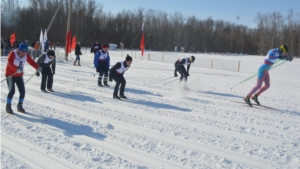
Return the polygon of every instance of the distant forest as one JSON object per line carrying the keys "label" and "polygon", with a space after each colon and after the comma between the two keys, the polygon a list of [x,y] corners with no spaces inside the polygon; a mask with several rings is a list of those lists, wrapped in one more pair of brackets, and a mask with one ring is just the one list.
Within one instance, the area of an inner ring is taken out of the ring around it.
{"label": "distant forest", "polygon": [[[265,55],[268,50],[272,48],[277,47],[281,44],[285,44],[289,47],[290,55],[296,56],[300,56],[300,14],[290,9],[287,16],[282,16],[281,12],[265,13],[259,13],[253,19],[257,24],[257,28],[249,28],[249,27],[222,20],[214,20],[210,17],[206,19],[199,19],[194,16],[185,16],[180,12],[169,13],[159,10],[141,8],[134,10],[123,10],[115,14],[105,11],[102,4],[98,3],[94,0],[73,0],[71,25],[72,35],[76,35],[78,41],[80,41],[82,46],[89,47],[97,40],[101,43],[114,43],[120,45],[120,41],[124,43],[125,48],[138,50],[142,34],[142,24],[145,23],[145,44],[146,50],[167,51],[174,51],[175,46],[179,48],[184,47],[185,51],[200,52],[240,53]],[[18,40],[27,40],[30,42],[39,40],[41,28],[46,29],[56,9],[58,8],[60,0],[28,0],[30,4],[23,8],[19,6],[18,0],[2,0],[1,9],[1,35],[3,39],[7,39],[15,31]],[[59,10],[57,15],[48,34],[49,40],[59,46],[64,46],[66,37],[69,0],[64,0],[63,5]]]}

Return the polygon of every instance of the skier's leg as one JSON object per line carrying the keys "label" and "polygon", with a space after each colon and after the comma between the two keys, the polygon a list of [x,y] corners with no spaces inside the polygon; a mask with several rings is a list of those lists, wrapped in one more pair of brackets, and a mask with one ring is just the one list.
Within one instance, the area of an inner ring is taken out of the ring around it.
{"label": "skier's leg", "polygon": [[42,75],[41,86],[41,90],[45,90],[46,87],[47,75],[48,77],[47,68],[43,68],[41,73]]}
{"label": "skier's leg", "polygon": [[263,79],[258,78],[257,81],[256,87],[255,85],[250,92],[249,92],[247,96],[251,97],[256,91],[260,89],[262,85]]}
{"label": "skier's leg", "polygon": [[174,76],[177,77],[178,76],[177,73],[178,69],[177,71],[177,60],[174,65],[175,67]]}
{"label": "skier's leg", "polygon": [[104,75],[104,85],[106,86],[110,86],[106,83],[108,83],[108,70],[109,69],[105,68]]}
{"label": "skier's leg", "polygon": [[126,84],[126,81],[124,77],[122,76],[120,79],[121,83],[120,92],[120,96],[123,95],[124,95],[125,88]]}
{"label": "skier's leg", "polygon": [[113,76],[113,79],[116,83],[114,90],[114,91],[113,95],[116,96],[117,96],[120,84],[120,78],[119,80],[118,76]]}
{"label": "skier's leg", "polygon": [[14,77],[11,77],[6,80],[7,82],[8,87],[9,91],[7,97],[7,104],[11,104],[13,96],[14,96],[15,92],[15,87],[14,83],[15,85]]}
{"label": "skier's leg", "polygon": [[182,69],[182,65],[177,65],[177,69],[181,76],[180,77],[180,82],[183,80],[184,76]]}
{"label": "skier's leg", "polygon": [[265,74],[264,81],[265,85],[261,88],[259,90],[256,94],[259,96],[260,94],[267,90],[270,86],[270,78],[267,70]]}
{"label": "skier's leg", "polygon": [[15,81],[18,88],[20,94],[19,99],[19,103],[20,103],[22,104],[24,100],[25,96],[25,87],[23,78],[22,76],[20,77],[16,77],[16,80]]}
{"label": "skier's leg", "polygon": [[100,65],[98,66],[101,66],[99,70],[99,76],[98,81],[98,85],[102,86],[102,80],[104,73],[103,67]]}
{"label": "skier's leg", "polygon": [[47,89],[52,89],[53,81],[53,74],[51,68],[49,68],[48,73],[48,78],[47,85]]}

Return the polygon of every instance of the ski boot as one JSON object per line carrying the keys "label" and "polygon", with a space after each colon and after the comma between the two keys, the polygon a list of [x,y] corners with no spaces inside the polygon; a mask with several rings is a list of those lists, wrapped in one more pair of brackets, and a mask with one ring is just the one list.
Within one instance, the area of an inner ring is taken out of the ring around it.
{"label": "ski boot", "polygon": [[45,89],[41,89],[42,92],[47,93],[48,93]]}
{"label": "ski boot", "polygon": [[110,87],[107,83],[106,81],[104,84],[104,86],[109,87]]}
{"label": "ski boot", "polygon": [[244,100],[251,108],[252,106],[250,99],[250,96],[246,95],[248,96],[244,97],[243,101]]}
{"label": "ski boot", "polygon": [[23,103],[18,103],[17,108],[18,112],[25,113],[26,113],[22,106]]}
{"label": "ski boot", "polygon": [[99,87],[104,87],[102,84],[101,80],[98,84]]}
{"label": "ski boot", "polygon": [[120,94],[119,98],[126,99],[128,98],[123,94]]}
{"label": "ski boot", "polygon": [[7,104],[6,107],[6,113],[13,114],[14,114],[13,110],[11,108],[11,104]]}
{"label": "ski boot", "polygon": [[255,101],[259,106],[260,104],[260,102],[258,100],[258,96],[260,95],[256,94],[250,98]]}
{"label": "ski boot", "polygon": [[178,77],[178,74],[176,73],[174,73],[174,77]]}
{"label": "ski boot", "polygon": [[120,101],[120,97],[116,96],[118,95],[113,95],[113,99],[119,99]]}
{"label": "ski boot", "polygon": [[47,89],[48,92],[53,92],[55,91],[51,89]]}

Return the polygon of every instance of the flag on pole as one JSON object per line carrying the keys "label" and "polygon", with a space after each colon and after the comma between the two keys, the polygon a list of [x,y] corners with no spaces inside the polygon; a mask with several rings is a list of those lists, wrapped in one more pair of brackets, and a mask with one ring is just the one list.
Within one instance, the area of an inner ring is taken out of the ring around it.
{"label": "flag on pole", "polygon": [[75,35],[72,39],[72,41],[71,50],[75,50],[76,46],[76,42],[77,44],[76,40],[76,36]]}
{"label": "flag on pole", "polygon": [[42,51],[44,51],[44,38],[43,33],[41,28],[40,38],[39,42],[40,41],[41,48],[42,46]]}
{"label": "flag on pole", "polygon": [[71,39],[71,30],[67,33],[66,38],[66,51],[67,53],[71,53],[71,42],[72,44]]}
{"label": "flag on pole", "polygon": [[16,41],[16,34],[14,32],[10,37],[11,46],[13,46],[15,41]]}
{"label": "flag on pole", "polygon": [[44,34],[44,39],[43,37],[44,41],[45,43],[48,39],[47,34],[47,29],[45,29]]}
{"label": "flag on pole", "polygon": [[144,41],[144,24],[143,22],[142,29],[143,32],[141,41],[140,46],[142,57],[144,54],[144,50],[145,46]]}

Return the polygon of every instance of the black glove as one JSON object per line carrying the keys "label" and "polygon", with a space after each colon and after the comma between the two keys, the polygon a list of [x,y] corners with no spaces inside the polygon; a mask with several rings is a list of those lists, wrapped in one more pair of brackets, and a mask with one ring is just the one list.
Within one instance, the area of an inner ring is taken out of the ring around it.
{"label": "black glove", "polygon": [[40,74],[39,72],[38,72],[36,72],[36,76],[38,76],[39,78]]}
{"label": "black glove", "polygon": [[187,76],[189,76],[189,73],[187,71]]}
{"label": "black glove", "polygon": [[289,56],[291,57],[288,57],[285,59],[291,62],[293,59],[293,57]]}
{"label": "black glove", "polygon": [[178,77],[177,73],[174,73],[174,77]]}

